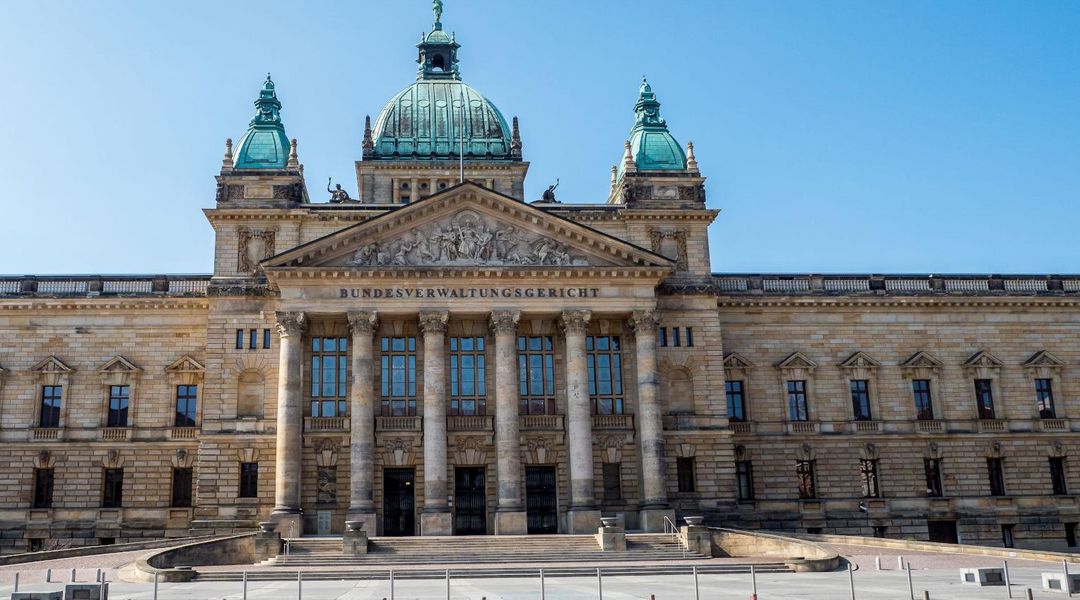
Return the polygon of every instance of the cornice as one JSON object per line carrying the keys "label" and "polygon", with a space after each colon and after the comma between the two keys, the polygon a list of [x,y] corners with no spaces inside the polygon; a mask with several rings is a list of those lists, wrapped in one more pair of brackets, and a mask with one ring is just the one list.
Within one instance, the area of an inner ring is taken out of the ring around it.
{"label": "cornice", "polygon": [[1080,308],[1080,298],[1070,297],[1023,297],[1001,298],[977,297],[922,298],[902,297],[801,297],[754,297],[719,295],[717,302],[719,308],[738,308],[743,307],[762,308],[837,307],[880,308],[964,307],[969,308]]}
{"label": "cornice", "polygon": [[668,275],[670,270],[665,267],[559,267],[547,268],[498,266],[489,268],[459,267],[416,267],[340,268],[278,267],[267,269],[277,281],[288,280],[357,280],[374,279],[421,278],[425,281],[433,279],[473,279],[477,278],[505,280],[510,279],[588,279],[602,277],[632,280],[648,279],[652,283]]}
{"label": "cornice", "polygon": [[75,299],[66,298],[53,300],[47,299],[36,299],[32,300],[18,299],[7,300],[0,298],[0,311],[55,310],[208,310],[209,302],[204,298],[155,299],[151,300],[135,299]]}

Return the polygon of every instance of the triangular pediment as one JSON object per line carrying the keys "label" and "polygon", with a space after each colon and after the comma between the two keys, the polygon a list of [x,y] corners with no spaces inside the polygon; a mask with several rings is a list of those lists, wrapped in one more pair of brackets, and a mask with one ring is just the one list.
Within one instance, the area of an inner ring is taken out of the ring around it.
{"label": "triangular pediment", "polygon": [[570,268],[577,267],[642,268],[673,269],[674,261],[640,247],[471,183],[465,183],[313,241],[268,259],[261,264],[271,276],[275,270],[305,268],[328,269],[406,269],[427,267],[473,269],[480,267],[519,268]]}
{"label": "triangular pediment", "polygon": [[840,367],[853,369],[858,368],[873,368],[880,367],[880,363],[862,351],[857,351],[848,358],[839,364]]}
{"label": "triangular pediment", "polygon": [[919,368],[926,368],[937,369],[942,367],[943,363],[925,351],[918,351],[899,365],[903,368],[908,368],[912,369]]}
{"label": "triangular pediment", "polygon": [[803,369],[812,370],[818,366],[815,362],[811,360],[799,351],[793,353],[776,365],[779,369]]}
{"label": "triangular pediment", "polygon": [[724,356],[723,364],[724,368],[730,370],[749,370],[754,367],[753,363],[738,353],[734,352],[731,352]]}
{"label": "triangular pediment", "polygon": [[129,372],[137,372],[142,370],[122,356],[116,356],[108,361],[99,368],[99,372],[104,373]]}
{"label": "triangular pediment", "polygon": [[1064,366],[1065,362],[1049,351],[1041,350],[1022,363],[1022,367],[1045,367],[1056,368]]}
{"label": "triangular pediment", "polygon": [[988,352],[984,351],[979,351],[972,355],[968,360],[964,362],[962,366],[966,368],[977,368],[981,367],[998,368],[1002,367],[1004,363]]}
{"label": "triangular pediment", "polygon": [[166,367],[166,372],[177,373],[201,373],[205,372],[205,367],[190,356],[185,355]]}
{"label": "triangular pediment", "polygon": [[74,370],[54,355],[52,355],[36,364],[31,370],[41,373],[68,373]]}

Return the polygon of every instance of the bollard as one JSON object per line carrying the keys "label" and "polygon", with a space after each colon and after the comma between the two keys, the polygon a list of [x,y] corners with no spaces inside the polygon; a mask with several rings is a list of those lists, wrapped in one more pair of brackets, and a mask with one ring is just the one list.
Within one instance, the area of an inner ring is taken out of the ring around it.
{"label": "bollard", "polygon": [[700,600],[700,592],[698,574],[698,570],[697,565],[694,565],[693,568],[694,585],[695,595],[695,600]]}
{"label": "bollard", "polygon": [[1027,588],[1026,592],[1026,596],[1027,600],[1033,600],[1033,592],[1031,588]]}
{"label": "bollard", "polygon": [[46,571],[45,578],[45,582],[47,583],[51,582],[51,568],[47,568]]}
{"label": "bollard", "polygon": [[757,600],[757,595],[756,572],[755,567],[752,563],[750,566],[750,571],[752,583],[752,595],[750,600]]}
{"label": "bollard", "polygon": [[906,568],[908,583],[910,599],[915,600],[911,570],[910,563],[906,563]]}
{"label": "bollard", "polygon": [[102,579],[102,571],[99,567],[96,572],[95,581],[95,582],[100,583],[101,583]]}
{"label": "bollard", "polygon": [[596,570],[597,579],[598,593],[599,600],[603,600],[603,593],[602,582],[601,569],[598,567]]}
{"label": "bollard", "polygon": [[390,568],[389,574],[390,596],[390,600],[395,600],[394,589],[394,570]]}
{"label": "bollard", "polygon": [[1071,589],[1072,587],[1069,581],[1069,571],[1068,564],[1067,560],[1063,559],[1062,561],[1063,565],[1064,577],[1064,584],[1067,597],[1071,597],[1072,595]]}
{"label": "bollard", "polygon": [[878,571],[882,570],[881,565],[881,558],[882,557],[879,556],[875,557],[875,569]]}
{"label": "bollard", "polygon": [[242,600],[247,600],[248,575],[247,571],[244,571],[242,575]]}
{"label": "bollard", "polygon": [[19,584],[19,573],[17,572],[15,573],[14,582],[14,587],[13,592],[18,592]]}
{"label": "bollard", "polygon": [[856,600],[855,588],[853,578],[853,570],[851,562],[848,562],[847,569],[849,577],[849,581],[850,595],[851,600]]}
{"label": "bollard", "polygon": [[930,595],[928,590],[924,590],[923,595],[923,600],[930,600]]}
{"label": "bollard", "polygon": [[445,572],[446,592],[446,600],[450,600],[450,570],[446,568]]}
{"label": "bollard", "polygon": [[158,600],[158,593],[159,573],[155,571],[154,577],[153,600]]}
{"label": "bollard", "polygon": [[896,567],[900,570],[904,570],[905,566],[905,562],[902,555],[898,555],[900,556],[897,556],[897,563],[898,567]]}
{"label": "bollard", "polygon": [[302,600],[302,571],[298,570],[297,575],[298,596],[298,600]]}
{"label": "bollard", "polygon": [[1008,561],[1004,559],[1003,564],[1004,580],[1008,598],[1012,598],[1010,577],[1009,574]]}
{"label": "bollard", "polygon": [[70,580],[72,584],[76,582],[76,569],[72,567],[71,572],[71,576]]}
{"label": "bollard", "polygon": [[544,569],[540,567],[540,588],[541,594],[540,596],[541,600],[546,600],[545,587]]}

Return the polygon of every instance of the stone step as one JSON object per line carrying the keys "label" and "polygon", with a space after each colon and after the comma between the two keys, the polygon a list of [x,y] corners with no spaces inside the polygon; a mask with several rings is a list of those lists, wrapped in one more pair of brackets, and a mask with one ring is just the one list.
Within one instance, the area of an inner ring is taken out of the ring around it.
{"label": "stone step", "polygon": [[334,557],[280,557],[264,562],[266,566],[286,567],[292,566],[375,565],[402,564],[419,565],[436,563],[441,564],[503,564],[508,562],[521,563],[564,562],[615,562],[638,561],[665,561],[695,559],[704,560],[708,558],[697,554],[677,555],[650,553],[626,553],[589,554],[553,554],[517,555],[511,558],[503,555],[418,557],[375,554],[362,555],[354,557],[341,555]]}

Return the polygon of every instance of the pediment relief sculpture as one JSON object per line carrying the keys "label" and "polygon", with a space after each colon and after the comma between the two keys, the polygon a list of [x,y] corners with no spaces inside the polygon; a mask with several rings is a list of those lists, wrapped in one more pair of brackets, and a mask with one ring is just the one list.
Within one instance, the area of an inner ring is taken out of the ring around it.
{"label": "pediment relief sculpture", "polygon": [[584,266],[589,264],[585,257],[574,251],[568,244],[500,222],[467,208],[433,223],[406,232],[397,238],[370,242],[356,250],[345,264],[351,266],[412,266],[429,265],[452,266]]}

